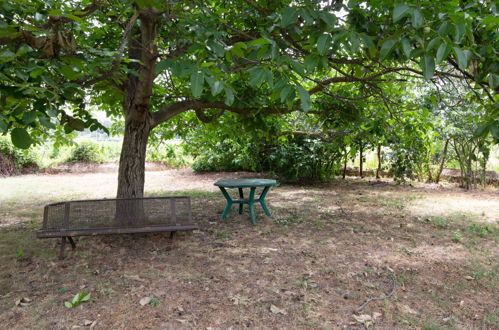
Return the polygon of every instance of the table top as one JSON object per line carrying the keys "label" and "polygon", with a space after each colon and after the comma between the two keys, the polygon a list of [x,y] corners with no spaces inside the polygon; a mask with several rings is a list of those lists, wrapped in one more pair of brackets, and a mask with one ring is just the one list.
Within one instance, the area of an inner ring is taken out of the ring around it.
{"label": "table top", "polygon": [[260,179],[256,178],[252,179],[244,178],[238,178],[234,179],[230,179],[220,180],[213,184],[220,187],[233,188],[238,188],[259,187],[273,186],[277,185],[276,180],[270,179]]}

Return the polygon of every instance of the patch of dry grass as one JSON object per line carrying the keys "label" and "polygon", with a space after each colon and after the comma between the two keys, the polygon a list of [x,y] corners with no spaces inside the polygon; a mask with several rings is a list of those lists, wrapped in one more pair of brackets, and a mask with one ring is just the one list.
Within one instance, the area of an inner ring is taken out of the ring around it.
{"label": "patch of dry grass", "polygon": [[[272,190],[267,198],[274,218],[269,218],[257,207],[257,226],[250,225],[247,214],[238,215],[235,207],[225,222],[218,220],[226,202],[212,186],[213,177],[186,176],[166,179],[176,181],[180,189],[194,188],[193,214],[201,230],[182,234],[177,247],[171,250],[167,234],[83,237],[78,240],[78,248],[61,262],[55,258],[57,244],[56,240],[35,240],[33,231],[37,224],[29,223],[0,230],[0,311],[0,321],[7,328],[70,328],[75,325],[83,326],[85,320],[96,321],[98,328],[270,328],[319,328],[362,327],[352,312],[368,298],[383,296],[392,290],[393,277],[398,285],[392,298],[370,302],[360,314],[373,316],[378,328],[495,328],[498,321],[495,292],[498,284],[497,243],[497,222],[491,220],[499,211],[499,197],[493,193],[466,193],[456,189],[428,190],[423,187],[377,186],[355,181],[311,187],[282,186]],[[71,310],[62,305],[82,290],[92,292],[91,300]],[[41,198],[34,204],[24,203],[25,219],[31,220],[45,199]],[[142,297],[154,297],[160,302],[157,306],[138,304]],[[24,307],[15,306],[15,301],[26,296],[32,301]],[[155,194],[173,193],[171,188],[159,187]],[[65,191],[64,183],[57,198],[66,199]],[[16,209],[2,204],[0,212]],[[205,183],[189,186],[189,180]],[[485,210],[477,209],[478,205],[487,205]],[[462,240],[454,239],[458,230]],[[471,206],[463,207],[466,200]]]}

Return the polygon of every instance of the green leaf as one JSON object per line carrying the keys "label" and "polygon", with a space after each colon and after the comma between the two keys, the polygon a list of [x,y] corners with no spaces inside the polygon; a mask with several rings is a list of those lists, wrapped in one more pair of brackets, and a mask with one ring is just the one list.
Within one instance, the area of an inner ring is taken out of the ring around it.
{"label": "green leaf", "polygon": [[72,304],[74,306],[78,305],[81,301],[85,293],[83,292],[84,291],[80,292],[73,297]]}
{"label": "green leaf", "polygon": [[317,49],[319,54],[321,55],[325,55],[328,51],[332,41],[332,38],[330,34],[323,34],[318,38],[317,43]]}
{"label": "green leaf", "polygon": [[291,85],[287,85],[283,87],[280,93],[280,96],[281,102],[284,102],[288,100],[288,95],[289,97],[291,90],[292,92],[292,87]]}
{"label": "green leaf", "polygon": [[233,104],[234,100],[234,94],[231,88],[225,87],[224,88],[225,95],[225,99],[224,103],[229,106]]}
{"label": "green leaf", "polygon": [[465,22],[464,21],[460,21],[462,22],[458,22],[455,26],[455,29],[454,40],[456,43],[460,43],[465,34],[466,30]]}
{"label": "green leaf", "polygon": [[303,76],[305,74],[304,67],[300,62],[293,60],[292,60],[289,62],[293,70],[294,71],[300,75]]}
{"label": "green leaf", "polygon": [[409,59],[411,54],[411,46],[409,40],[408,41],[405,37],[401,42],[402,46],[402,50],[403,50],[405,56]]}
{"label": "green leaf", "polygon": [[266,39],[262,38],[257,38],[259,39],[256,39],[250,42],[250,46],[262,45],[269,44],[271,43]]}
{"label": "green leaf", "polygon": [[422,27],[424,22],[424,19],[422,14],[420,10],[418,9],[414,9],[411,11],[412,21],[412,26],[416,29],[418,29]]}
{"label": "green leaf", "polygon": [[496,121],[490,125],[490,128],[491,134],[494,138],[499,140],[499,121]]}
{"label": "green leaf", "polygon": [[22,118],[23,123],[27,125],[32,123],[36,118],[36,112],[34,111],[28,111],[23,114],[23,120]]}
{"label": "green leaf", "polygon": [[28,149],[32,143],[33,142],[30,136],[26,130],[22,128],[14,128],[11,132],[11,140],[14,146],[18,148],[24,149]]}
{"label": "green leaf", "polygon": [[372,39],[374,39],[373,38],[363,33],[361,34],[361,38],[364,44],[369,51],[370,53],[376,51],[376,48],[374,43]]}
{"label": "green leaf", "polygon": [[0,51],[0,61],[3,62],[7,62],[11,60],[15,57],[15,54],[11,51],[8,49],[2,49],[4,50]]}
{"label": "green leaf", "polygon": [[88,301],[90,299],[91,295],[90,291],[89,293],[85,295],[83,291],[82,293],[84,295],[81,299],[80,301],[83,302]]}
{"label": "green leaf", "polygon": [[49,129],[55,129],[56,127],[50,120],[49,118],[43,117],[38,117],[38,119],[41,125]]}
{"label": "green leaf", "polygon": [[448,22],[444,22],[439,26],[438,30],[437,30],[440,35],[445,36],[446,36],[449,30],[450,26]]}
{"label": "green leaf", "polygon": [[71,66],[67,65],[63,65],[59,68],[59,72],[66,78],[70,80],[72,80],[78,78],[80,75],[80,73],[75,71]]}
{"label": "green leaf", "polygon": [[203,73],[198,71],[191,74],[190,80],[192,93],[194,97],[198,97],[201,96],[203,90],[204,82],[204,75]]}
{"label": "green leaf", "polygon": [[321,11],[319,15],[320,19],[321,19],[330,27],[334,27],[335,23],[336,25],[337,20],[336,16],[326,11]]}
{"label": "green leaf", "polygon": [[281,21],[281,25],[282,27],[286,27],[290,25],[291,24],[295,23],[298,18],[298,13],[299,13],[297,9],[292,7],[286,7],[282,12]]}
{"label": "green leaf", "polygon": [[309,111],[311,108],[311,101],[310,96],[307,90],[306,90],[301,86],[297,86],[298,91],[300,96],[302,109],[305,111]]}
{"label": "green leaf", "polygon": [[454,47],[452,48],[456,56],[458,65],[461,70],[466,70],[467,68],[467,58],[465,53],[458,47]]}
{"label": "green leaf", "polygon": [[7,124],[2,120],[0,120],[0,133],[5,133],[7,130]]}
{"label": "green leaf", "polygon": [[223,82],[219,81],[214,81],[212,85],[211,86],[211,92],[213,96],[215,96],[219,94],[223,89],[224,85]]}
{"label": "green leaf", "polygon": [[304,65],[307,71],[311,73],[312,72],[317,68],[319,61],[320,58],[318,56],[310,54],[311,55],[307,55],[304,60]]}
{"label": "green leaf", "polygon": [[434,76],[435,70],[435,63],[433,57],[426,55],[421,57],[420,65],[423,71],[424,78],[428,81]]}
{"label": "green leaf", "polygon": [[395,23],[401,19],[409,13],[410,9],[406,4],[397,4],[394,9],[393,14],[393,22]]}
{"label": "green leaf", "polygon": [[264,81],[265,77],[265,71],[262,69],[258,67],[254,68],[249,71],[249,75],[250,79],[249,84],[252,86],[257,86],[261,84]]}
{"label": "green leaf", "polygon": [[428,44],[426,48],[426,52],[428,52],[434,48],[441,42],[441,38],[439,37],[435,37],[437,38],[432,39]]}
{"label": "green leaf", "polygon": [[395,39],[388,39],[382,44],[380,52],[380,59],[383,60],[387,57],[397,43],[398,41]]}
{"label": "green leaf", "polygon": [[473,134],[476,137],[485,137],[488,133],[490,129],[489,125],[484,125],[477,127]]}
{"label": "green leaf", "polygon": [[65,303],[64,301],[64,306],[67,308],[72,308],[73,306],[73,304],[67,301]]}
{"label": "green leaf", "polygon": [[29,52],[33,51],[33,49],[29,46],[24,44],[20,46],[16,53],[16,56],[20,56],[24,55]]}
{"label": "green leaf", "polygon": [[155,73],[158,73],[170,68],[172,65],[171,61],[169,60],[164,60],[157,63],[155,69]]}
{"label": "green leaf", "polygon": [[271,88],[273,87],[273,75],[271,70],[265,69],[264,72],[264,79]]}
{"label": "green leaf", "polygon": [[230,48],[230,52],[237,56],[242,57],[244,57],[244,52],[242,48],[238,46],[235,45]]}
{"label": "green leaf", "polygon": [[488,80],[490,88],[495,89],[496,89],[497,86],[499,86],[499,75],[492,73],[490,73],[488,77]]}
{"label": "green leaf", "polygon": [[451,47],[447,44],[444,41],[439,47],[436,54],[436,62],[437,64],[442,62],[448,55],[451,49]]}

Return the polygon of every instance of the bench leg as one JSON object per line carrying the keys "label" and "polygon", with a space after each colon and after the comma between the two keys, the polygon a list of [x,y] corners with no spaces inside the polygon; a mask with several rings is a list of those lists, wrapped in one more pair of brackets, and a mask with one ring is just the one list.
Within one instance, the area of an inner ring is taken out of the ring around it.
{"label": "bench leg", "polygon": [[170,231],[171,247],[174,248],[176,244],[176,239],[175,241],[176,235],[176,231],[172,231],[171,233]]}
{"label": "bench leg", "polygon": [[75,249],[76,247],[76,245],[72,237],[70,236],[68,236],[68,239],[72,247],[72,249]]}
{"label": "bench leg", "polygon": [[64,259],[64,251],[66,243],[66,236],[65,236],[61,238],[61,243],[60,247],[59,258],[60,260]]}
{"label": "bench leg", "polygon": [[[238,188],[239,192],[239,196],[242,201],[244,198],[243,190],[242,188]],[[243,212],[243,203],[240,203],[239,206],[239,214],[242,214]]]}

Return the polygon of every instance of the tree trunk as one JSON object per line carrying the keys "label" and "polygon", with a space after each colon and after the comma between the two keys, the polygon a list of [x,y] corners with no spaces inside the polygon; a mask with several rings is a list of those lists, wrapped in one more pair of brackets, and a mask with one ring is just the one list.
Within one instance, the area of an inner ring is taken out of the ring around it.
{"label": "tree trunk", "polygon": [[139,10],[140,25],[135,25],[128,40],[128,57],[137,61],[129,63],[129,68],[136,72],[129,74],[121,87],[124,95],[122,107],[125,118],[125,129],[119,167],[117,198],[139,198],[144,196],[145,158],[149,134],[153,126],[153,119],[149,110],[152,92],[157,54],[157,48],[155,44],[156,24],[158,13],[155,8],[143,8]]}
{"label": "tree trunk", "polygon": [[364,177],[363,172],[363,147],[362,143],[359,143],[360,162],[360,177],[362,178]]}
{"label": "tree trunk", "polygon": [[428,156],[428,161],[426,165],[427,169],[427,183],[432,183],[433,181],[432,171],[431,169],[430,160]]}
{"label": "tree trunk", "polygon": [[444,167],[447,154],[448,146],[450,139],[447,139],[445,143],[440,164],[438,171],[436,175],[435,182],[438,183],[439,183],[441,175],[442,172]]}
{"label": "tree trunk", "polygon": [[151,125],[149,120],[141,121],[130,120],[125,125],[125,130],[120,159],[118,182],[117,198],[135,198],[144,196],[145,168],[145,161],[147,145]]}
{"label": "tree trunk", "polygon": [[377,146],[377,150],[378,166],[376,172],[376,179],[380,179],[380,173],[382,165],[381,150],[381,145],[379,142]]}
{"label": "tree trunk", "polygon": [[344,160],[343,173],[342,178],[345,179],[346,177],[346,173],[347,167],[348,155],[346,147],[344,150],[345,155]]}

